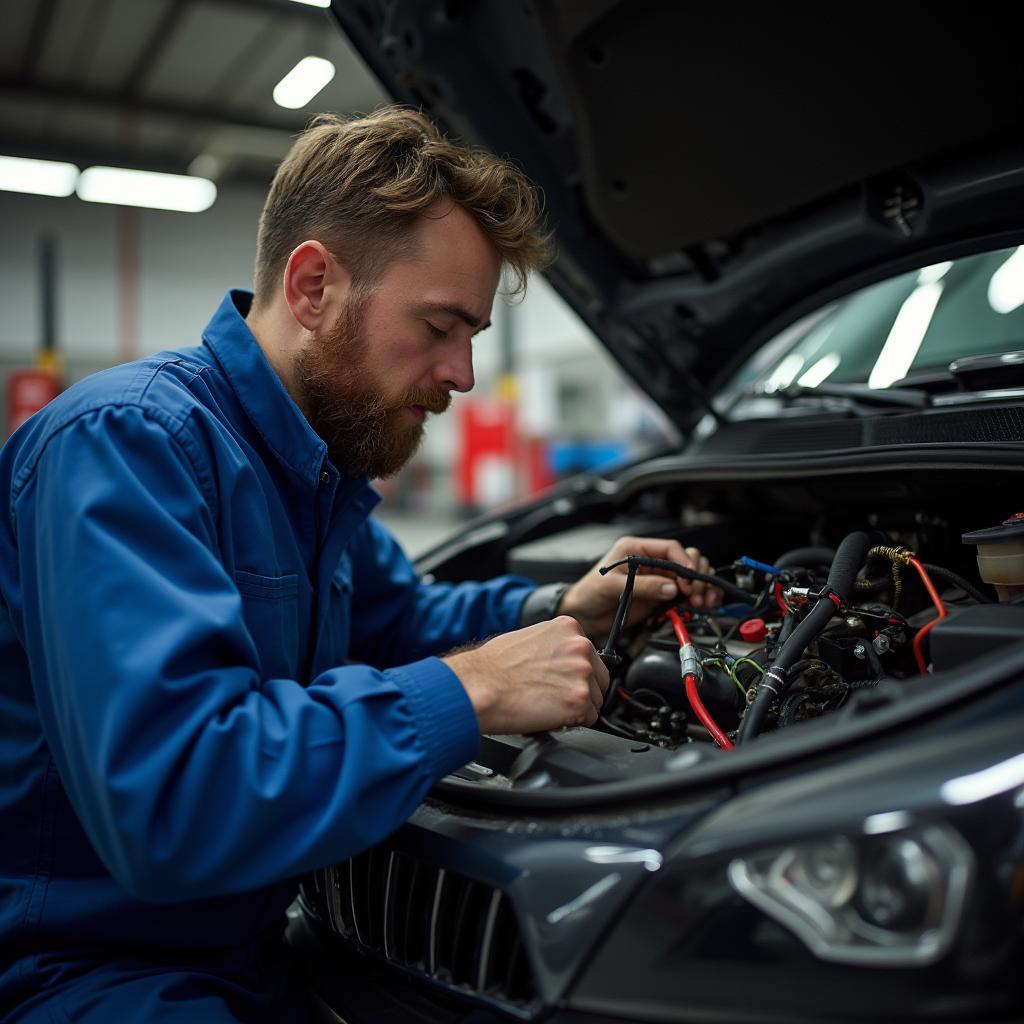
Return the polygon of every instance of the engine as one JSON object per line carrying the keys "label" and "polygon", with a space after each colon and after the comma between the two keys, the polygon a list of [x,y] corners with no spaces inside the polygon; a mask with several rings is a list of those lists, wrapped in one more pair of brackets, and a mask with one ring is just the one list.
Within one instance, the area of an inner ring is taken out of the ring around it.
{"label": "engine", "polygon": [[[764,733],[789,728],[839,710],[855,692],[924,674],[963,655],[966,609],[983,609],[996,603],[996,596],[947,567],[925,562],[878,530],[847,534],[837,549],[809,547],[786,551],[769,563],[744,554],[707,575],[678,566],[679,574],[718,586],[725,593],[725,605],[709,611],[678,603],[665,606],[627,635],[614,628],[602,653],[613,678],[600,725],[614,734],[668,748],[708,740],[728,750]],[[1024,534],[1024,514],[965,538],[996,554],[979,556],[979,566],[1000,562],[999,571],[989,569],[999,596],[1009,605],[1022,596],[1023,587],[1007,582],[1024,576],[1006,566],[1021,557],[1016,551]],[[1002,637],[1008,641],[1024,627],[1024,606],[1011,613],[976,611],[967,630],[968,650],[982,651]],[[627,581],[616,627],[627,620],[632,576],[641,571],[671,572],[671,565],[635,555],[627,560]],[[959,629],[942,631],[929,644],[929,634],[944,620],[955,621],[960,612]]]}
{"label": "engine", "polygon": [[[602,651],[612,680],[598,729],[657,748],[674,749],[689,743],[711,743],[727,749],[768,733],[800,726],[847,707],[859,692],[883,689],[953,667],[1024,634],[1024,514],[1011,516],[992,528],[967,529],[979,512],[976,504],[948,517],[906,508],[890,508],[884,515],[856,509],[855,498],[842,510],[832,503],[812,526],[792,514],[800,493],[778,486],[774,492],[786,514],[758,520],[732,513],[743,497],[736,489],[701,495],[701,519],[682,513],[685,530],[662,531],[698,545],[719,563],[705,579],[724,591],[722,606],[709,611],[682,603],[665,606],[638,623],[629,613],[628,584],[617,624]],[[578,577],[590,550],[624,533],[652,532],[658,527],[634,521],[624,528],[613,524],[577,526],[511,551],[511,570],[550,579]],[[615,572],[673,571],[637,556]],[[793,546],[770,547],[787,538]]]}

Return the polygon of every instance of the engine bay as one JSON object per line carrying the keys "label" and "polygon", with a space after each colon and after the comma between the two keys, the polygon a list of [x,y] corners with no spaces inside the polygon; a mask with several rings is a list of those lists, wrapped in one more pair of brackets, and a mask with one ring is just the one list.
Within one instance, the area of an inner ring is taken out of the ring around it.
{"label": "engine bay", "polygon": [[[574,579],[621,535],[674,537],[705,552],[715,568],[702,578],[724,591],[721,607],[705,610],[679,600],[628,626],[628,581],[617,624],[600,649],[612,681],[596,726],[537,737],[487,738],[479,763],[458,774],[460,778],[522,789],[580,785],[640,776],[663,768],[666,760],[687,750],[693,759],[720,758],[765,736],[807,730],[873,690],[900,697],[914,681],[941,676],[1000,645],[1024,640],[1024,516],[1006,507],[1005,476],[977,474],[975,490],[949,489],[946,473],[910,473],[816,481],[807,478],[756,485],[704,483],[632,489],[628,516],[613,513],[604,521],[582,521],[508,549],[507,568],[546,581]],[[669,573],[671,567],[637,556],[612,571]]]}

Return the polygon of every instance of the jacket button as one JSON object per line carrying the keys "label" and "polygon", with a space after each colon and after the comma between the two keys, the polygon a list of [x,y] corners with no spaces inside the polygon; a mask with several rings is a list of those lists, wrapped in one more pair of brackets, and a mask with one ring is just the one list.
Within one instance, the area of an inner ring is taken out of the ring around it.
{"label": "jacket button", "polygon": [[328,471],[322,471],[320,479],[322,484],[327,484],[330,479]]}

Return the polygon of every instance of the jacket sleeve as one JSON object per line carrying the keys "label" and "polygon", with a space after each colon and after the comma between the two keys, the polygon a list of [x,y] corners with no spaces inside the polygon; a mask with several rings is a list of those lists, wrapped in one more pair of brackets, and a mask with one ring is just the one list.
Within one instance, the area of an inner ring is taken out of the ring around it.
{"label": "jacket sleeve", "polygon": [[384,671],[353,665],[325,671],[305,687],[287,678],[261,679],[237,587],[218,558],[215,501],[209,469],[186,427],[156,421],[137,407],[107,408],[81,416],[51,438],[30,473],[22,473],[11,510],[18,539],[23,635],[44,730],[69,798],[96,850],[115,878],[137,897],[155,900],[188,899],[254,889],[345,858],[384,838],[412,812],[438,778],[475,756],[479,739],[473,708],[453,673],[435,658]]}
{"label": "jacket sleeve", "polygon": [[351,547],[353,554],[353,657],[383,667],[443,653],[454,647],[516,628],[523,603],[537,585],[525,577],[506,575],[485,582],[447,583],[422,583],[414,566],[386,527],[371,518],[363,527],[364,534]]}

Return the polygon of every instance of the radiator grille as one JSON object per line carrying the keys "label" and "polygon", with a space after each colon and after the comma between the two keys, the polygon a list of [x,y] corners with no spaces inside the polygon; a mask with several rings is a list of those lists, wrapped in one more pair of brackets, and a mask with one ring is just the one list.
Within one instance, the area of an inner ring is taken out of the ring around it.
{"label": "radiator grille", "polygon": [[331,930],[362,949],[451,988],[483,996],[524,1009],[535,1003],[536,989],[511,901],[501,890],[424,862],[382,845],[337,866],[316,872],[303,886],[306,903]]}

